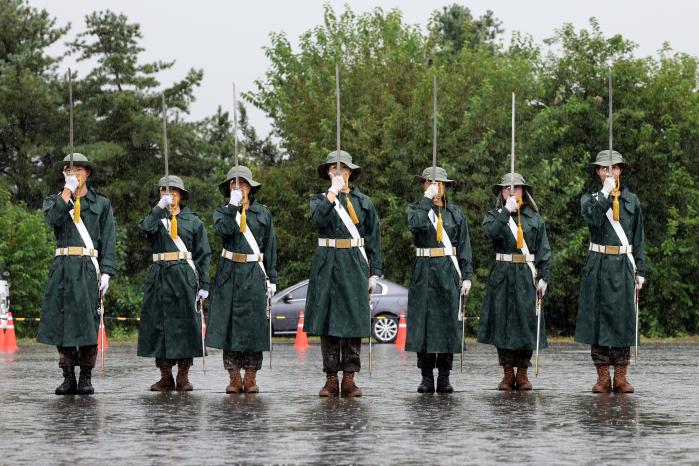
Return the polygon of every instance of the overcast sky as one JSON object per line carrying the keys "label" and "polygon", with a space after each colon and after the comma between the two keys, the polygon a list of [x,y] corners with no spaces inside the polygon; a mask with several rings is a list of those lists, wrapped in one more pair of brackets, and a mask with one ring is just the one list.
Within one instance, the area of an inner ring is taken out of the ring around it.
{"label": "overcast sky", "polygon": [[[419,25],[423,30],[432,11],[454,2],[450,0],[333,0],[328,2],[307,0],[64,0],[29,0],[32,6],[45,9],[58,20],[58,25],[73,24],[68,39],[84,29],[84,16],[93,11],[108,9],[127,15],[130,21],[140,23],[143,36],[143,61],[176,60],[174,67],[159,77],[164,85],[184,76],[188,68],[204,69],[202,86],[195,91],[196,100],[187,119],[199,119],[214,113],[219,103],[228,111],[232,106],[231,82],[236,81],[239,92],[253,90],[253,80],[263,77],[269,63],[261,48],[269,44],[268,32],[285,32],[294,44],[301,33],[321,23],[323,3],[330,3],[338,13],[348,3],[355,12],[363,12],[378,7],[388,10],[398,7],[407,23]],[[528,33],[539,43],[564,23],[572,23],[577,27],[589,27],[589,17],[596,16],[605,35],[619,33],[638,44],[638,56],[655,55],[665,40],[676,50],[699,56],[699,37],[697,33],[698,3],[686,0],[649,1],[645,0],[472,0],[457,2],[469,7],[476,18],[490,8],[503,23],[506,45],[513,30]],[[270,123],[262,113],[251,108],[249,117],[261,136],[270,131]],[[83,76],[89,67],[76,65],[70,56],[63,65],[76,67]],[[65,48],[62,40],[51,52],[63,52]]]}

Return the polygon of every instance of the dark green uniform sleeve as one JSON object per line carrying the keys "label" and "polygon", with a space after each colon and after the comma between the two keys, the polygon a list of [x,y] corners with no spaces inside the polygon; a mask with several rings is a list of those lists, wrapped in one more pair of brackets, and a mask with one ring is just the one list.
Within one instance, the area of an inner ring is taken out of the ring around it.
{"label": "dark green uniform sleeve", "polygon": [[199,275],[199,288],[208,291],[210,283],[209,272],[211,257],[211,250],[205,228],[203,222],[199,221],[194,237],[192,256]]}
{"label": "dark green uniform sleeve", "polygon": [[606,213],[612,205],[612,196],[605,198],[601,191],[595,196],[587,193],[582,196],[581,201],[581,213],[586,222],[590,225],[601,227],[606,220]]}
{"label": "dark green uniform sleeve", "polygon": [[275,231],[271,214],[268,211],[269,219],[268,228],[266,232],[264,243],[263,260],[268,277],[271,283],[276,284],[277,282],[277,273],[276,264],[277,256]]}
{"label": "dark green uniform sleeve", "polygon": [[549,281],[552,255],[551,254],[551,250],[547,235],[545,223],[542,218],[540,221],[540,226],[538,230],[537,241],[537,247],[535,257],[535,264],[539,278],[543,279],[548,285]]}
{"label": "dark green uniform sleeve", "polygon": [[464,215],[460,215],[457,254],[463,280],[471,280],[473,272],[472,259],[472,250],[470,240],[470,236],[467,221]]}
{"label": "dark green uniform sleeve", "polygon": [[509,211],[503,207],[500,211],[496,210],[493,210],[487,213],[484,219],[483,224],[484,229],[489,239],[493,240],[501,238],[507,235],[511,234],[508,226],[510,215]]}
{"label": "dark green uniform sleeve", "polygon": [[70,207],[63,199],[60,195],[51,195],[44,199],[43,208],[45,219],[51,227],[59,227],[65,224],[68,218],[68,214]]}
{"label": "dark green uniform sleeve", "polygon": [[332,212],[335,206],[322,194],[318,194],[311,199],[310,204],[311,216],[317,227],[324,227],[330,224],[332,219]]}
{"label": "dark green uniform sleeve", "polygon": [[138,225],[143,232],[147,234],[152,234],[156,233],[162,223],[161,222],[165,210],[156,205],[147,216],[140,221]]}
{"label": "dark green uniform sleeve", "polygon": [[633,251],[633,255],[635,260],[637,271],[637,275],[644,277],[646,273],[645,256],[645,241],[644,224],[642,208],[639,200],[635,195],[635,206],[637,214],[634,221],[633,228],[633,239],[632,243]]}
{"label": "dark green uniform sleeve", "polygon": [[370,267],[370,275],[382,276],[381,243],[379,219],[375,207],[371,201],[367,196],[366,201],[368,205],[367,214],[364,220],[364,234],[365,248]]}
{"label": "dark green uniform sleeve", "polygon": [[420,201],[416,204],[409,206],[408,211],[408,227],[412,233],[424,232],[432,228],[432,224],[429,218],[429,212],[432,208],[432,200],[423,196]]}
{"label": "dark green uniform sleeve", "polygon": [[239,210],[240,207],[229,204],[225,204],[227,205],[218,207],[214,212],[214,228],[219,235],[223,238],[230,238],[236,235],[240,230],[236,220],[236,214]]}
{"label": "dark green uniform sleeve", "polygon": [[101,272],[112,276],[116,275],[117,258],[116,255],[116,234],[115,230],[116,226],[111,203],[107,198],[101,198],[107,207],[103,210],[100,218],[101,242],[98,258]]}

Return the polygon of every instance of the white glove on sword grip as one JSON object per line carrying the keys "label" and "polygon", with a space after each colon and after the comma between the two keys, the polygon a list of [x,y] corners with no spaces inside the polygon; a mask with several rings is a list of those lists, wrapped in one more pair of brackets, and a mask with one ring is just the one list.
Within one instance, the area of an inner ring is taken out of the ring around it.
{"label": "white glove on sword grip", "polygon": [[199,301],[201,300],[202,301],[207,299],[209,294],[210,293],[206,290],[200,289],[197,294],[196,300]]}
{"label": "white glove on sword grip", "polygon": [[230,193],[230,199],[229,204],[233,205],[234,206],[239,206],[240,202],[242,201],[243,195],[242,190],[238,189],[232,189]]}
{"label": "white glove on sword grip", "polygon": [[109,286],[110,275],[103,273],[100,278],[99,289],[100,296],[103,297],[105,296]]}
{"label": "white glove on sword grip", "polygon": [[505,206],[506,209],[511,213],[517,211],[518,207],[517,200],[516,196],[512,195],[507,199]]}
{"label": "white glove on sword grip", "polygon": [[437,184],[433,183],[424,191],[424,197],[425,197],[431,200],[435,198],[438,194],[439,192],[439,188]]}
{"label": "white glove on sword grip", "polygon": [[77,176],[72,174],[64,173],[64,177],[65,183],[64,188],[69,189],[73,194],[77,188],[79,184],[79,182]]}
{"label": "white glove on sword grip", "polygon": [[341,190],[345,187],[345,182],[344,177],[340,176],[331,176],[331,187],[327,191],[331,192],[337,196]]}
{"label": "white glove on sword grip", "polygon": [[158,207],[162,209],[166,209],[174,204],[174,200],[172,194],[164,194],[160,199],[158,203]]}
{"label": "white glove on sword grip", "polygon": [[376,287],[378,280],[379,276],[373,275],[369,277],[368,282],[368,289],[369,293],[373,293],[373,292]]}
{"label": "white glove on sword grip", "polygon": [[612,177],[607,177],[604,182],[602,190],[602,194],[603,194],[605,198],[608,198],[610,194],[616,187],[616,180]]}

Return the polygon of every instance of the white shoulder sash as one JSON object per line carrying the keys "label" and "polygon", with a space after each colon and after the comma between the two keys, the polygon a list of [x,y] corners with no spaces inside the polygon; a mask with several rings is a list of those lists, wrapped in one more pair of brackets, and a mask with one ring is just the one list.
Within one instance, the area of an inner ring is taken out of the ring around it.
{"label": "white shoulder sash", "polygon": [[[244,234],[243,235],[252,250],[253,254],[258,255],[260,254],[260,249],[258,244],[248,225]],[[257,261],[264,275],[266,280],[268,278],[265,267],[262,261]],[[241,216],[240,211],[236,211],[236,222],[240,230]]]}
{"label": "white shoulder sash", "polygon": [[[186,246],[182,240],[178,235],[175,239],[168,235],[173,241],[179,251],[183,253],[188,253]],[[192,269],[197,279],[199,278],[197,270],[195,264],[192,259],[187,259],[188,264]],[[170,232],[169,231],[169,222],[167,218],[162,218],[161,221],[165,227],[166,231]]]}
{"label": "white shoulder sash", "polygon": [[[442,242],[445,248],[451,251],[453,247],[447,232],[442,225]],[[428,217],[435,231],[437,230],[437,219],[432,209],[430,209],[428,213]],[[462,277],[461,271],[458,263],[458,259],[456,255],[452,255],[448,257],[450,257],[453,264],[460,278]]]}
{"label": "white shoulder sash", "polygon": [[[91,249],[95,249],[94,244],[86,227],[81,217],[79,222],[74,224],[76,227],[80,236],[83,241],[86,248]],[[95,269],[98,282],[100,279],[100,270],[98,261],[96,257],[90,257]],[[72,220],[74,213],[74,209],[71,209],[69,213]]]}
{"label": "white shoulder sash", "polygon": [[[518,233],[518,228],[511,215],[510,214],[508,225],[516,241]],[[531,270],[533,282],[536,287],[536,280],[537,272],[535,266],[533,262],[527,262],[527,264]],[[523,237],[523,246],[521,249],[522,254],[527,255],[531,254],[526,243],[526,239],[525,241]]]}
{"label": "white shoulder sash", "polygon": [[[623,246],[628,246],[629,242],[624,230],[619,221],[613,220],[613,213],[611,208],[606,211],[606,216]],[[634,274],[636,273],[636,265],[635,260],[631,252],[626,254],[628,259],[631,263]]]}

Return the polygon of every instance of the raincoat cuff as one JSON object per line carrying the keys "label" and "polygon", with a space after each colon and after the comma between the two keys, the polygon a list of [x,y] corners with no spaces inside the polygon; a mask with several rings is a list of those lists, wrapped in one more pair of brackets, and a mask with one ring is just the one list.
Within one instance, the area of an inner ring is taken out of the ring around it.
{"label": "raincoat cuff", "polygon": [[374,276],[381,277],[383,276],[382,271],[381,269],[377,268],[371,268],[370,271],[370,276]]}
{"label": "raincoat cuff", "polygon": [[165,210],[161,208],[156,204],[153,208],[151,212],[152,215],[159,218]]}
{"label": "raincoat cuff", "polygon": [[429,212],[432,208],[432,204],[433,206],[432,200],[427,198],[423,196],[420,201],[418,205],[419,208],[423,210]]}
{"label": "raincoat cuff", "polygon": [[102,264],[100,264],[100,272],[108,275],[113,278],[116,274],[116,268],[110,265]]}
{"label": "raincoat cuff", "polygon": [[324,195],[325,201],[320,203],[318,207],[320,213],[324,216],[329,215],[330,213],[334,208],[334,203],[329,202],[329,200]]}
{"label": "raincoat cuff", "polygon": [[239,207],[241,206],[236,206],[229,203],[230,204],[226,204],[223,208],[224,213],[228,214],[229,215],[235,216],[238,211],[239,213]]}
{"label": "raincoat cuff", "polygon": [[509,221],[511,214],[504,206],[500,211],[496,211],[495,216],[496,219],[501,222],[506,224],[510,222]]}
{"label": "raincoat cuff", "polygon": [[599,205],[605,212],[610,208],[611,208],[613,202],[613,198],[611,194],[606,198],[605,199],[604,195],[600,192],[597,198],[597,201]]}
{"label": "raincoat cuff", "polygon": [[62,197],[58,194],[55,201],[54,206],[59,212],[63,213],[67,213],[70,209],[70,205],[64,201]]}

